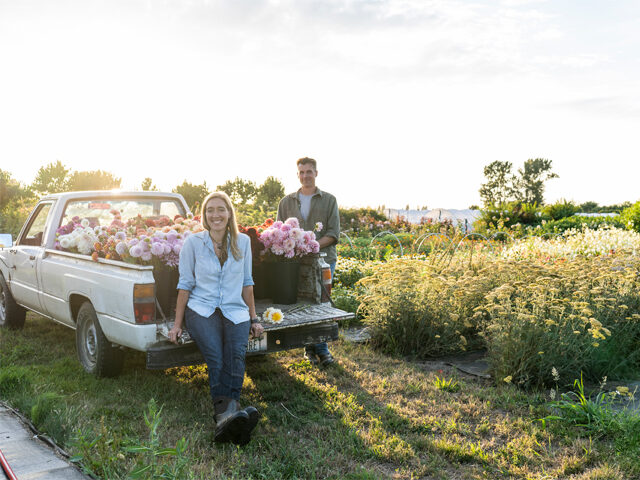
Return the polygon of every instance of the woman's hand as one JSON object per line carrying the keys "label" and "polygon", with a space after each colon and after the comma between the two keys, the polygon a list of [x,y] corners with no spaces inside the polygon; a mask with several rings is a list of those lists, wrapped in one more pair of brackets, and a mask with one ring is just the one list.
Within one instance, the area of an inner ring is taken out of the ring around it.
{"label": "woman's hand", "polygon": [[256,338],[261,337],[264,331],[264,327],[259,323],[252,323],[250,329],[250,338]]}
{"label": "woman's hand", "polygon": [[174,324],[173,328],[169,331],[169,340],[173,343],[178,344],[178,339],[182,334],[182,328]]}

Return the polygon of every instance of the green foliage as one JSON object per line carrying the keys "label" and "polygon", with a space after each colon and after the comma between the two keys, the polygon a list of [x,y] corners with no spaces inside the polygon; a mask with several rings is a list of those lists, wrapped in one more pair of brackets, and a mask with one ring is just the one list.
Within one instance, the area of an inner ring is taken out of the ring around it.
{"label": "green foliage", "polygon": [[150,177],[146,177],[141,184],[141,189],[144,191],[158,191],[157,187],[154,185],[152,180]]}
{"label": "green foliage", "polygon": [[[278,205],[280,201],[285,195],[285,191],[284,186],[280,180],[270,175],[258,188],[256,198],[256,205],[265,211],[273,211],[277,212]],[[273,218],[275,218],[274,214]]]}
{"label": "green foliage", "polygon": [[624,228],[624,225],[619,215],[611,216],[587,217],[578,215],[578,216],[567,217],[556,220],[546,222],[541,225],[538,234],[553,233],[562,233],[570,229],[581,230],[587,228],[593,230],[607,227]]}
{"label": "green foliage", "polygon": [[0,233],[10,233],[15,241],[22,227],[33,207],[37,199],[29,194],[25,193],[24,196],[14,196],[0,211]]}
{"label": "green foliage", "polygon": [[192,184],[184,180],[182,184],[179,185],[172,190],[174,193],[178,193],[182,195],[191,211],[194,215],[198,215],[200,212],[200,207],[201,203],[210,192],[206,184],[206,181],[199,185]]}
{"label": "green foliage", "polygon": [[346,230],[353,229],[357,226],[360,227],[364,225],[368,225],[369,223],[382,222],[388,220],[384,214],[377,210],[367,207],[363,208],[339,208],[339,211],[341,228]]}
{"label": "green foliage", "polygon": [[486,182],[481,185],[479,192],[485,208],[500,208],[504,205],[514,202],[520,204],[544,205],[544,184],[548,179],[558,178],[557,174],[551,172],[552,160],[538,158],[525,160],[523,168],[518,169],[518,175],[512,173],[513,166],[511,162],[495,161],[485,167],[484,172]]}
{"label": "green foliage", "polygon": [[518,170],[519,176],[516,182],[516,199],[521,202],[531,204],[544,205],[544,182],[551,179],[560,177],[551,171],[552,165],[552,161],[547,159],[537,158],[535,159],[529,159],[524,162],[523,168]]}
{"label": "green foliage", "polygon": [[258,190],[255,182],[246,180],[236,177],[233,181],[229,180],[223,184],[216,187],[216,191],[224,191],[230,198],[235,207],[239,205],[254,204]]}
{"label": "green foliage", "polygon": [[627,229],[634,230],[640,233],[640,200],[634,204],[624,209],[620,215],[621,220]]}
{"label": "green foliage", "polygon": [[632,205],[630,202],[623,202],[622,204],[618,204],[605,206],[600,206],[597,202],[589,201],[584,203],[579,206],[579,211],[583,213],[621,213],[625,209]]}
{"label": "green foliage", "polygon": [[122,472],[124,465],[128,465],[129,472],[126,478],[151,480],[162,479],[180,479],[187,478],[187,467],[191,460],[186,456],[188,443],[183,436],[175,446],[169,448],[161,446],[159,430],[162,410],[153,398],[148,402],[147,410],[144,414],[145,423],[149,431],[148,439],[141,441],[133,441],[129,439],[123,439],[119,434],[110,432],[105,428],[104,417],[100,420],[101,430],[98,435],[94,435],[78,432],[74,444],[74,449],[79,453],[72,457],[72,461],[79,464],[85,473],[106,478],[123,478]]}
{"label": "green foliage", "polygon": [[46,392],[37,396],[34,404],[31,409],[31,418],[34,424],[37,426],[43,423],[49,415],[53,413],[56,408],[59,407],[62,401],[63,397],[53,392]]}
{"label": "green foliage", "polygon": [[68,187],[68,177],[70,170],[59,161],[40,167],[32,184],[32,189],[42,195],[67,191]]}
{"label": "green foliage", "polygon": [[452,353],[476,348],[479,344],[474,327],[470,320],[473,316],[472,308],[482,300],[482,284],[474,279],[473,273],[461,265],[454,265],[451,274],[444,277],[441,270],[424,261],[407,259],[393,259],[374,268],[373,274],[361,280],[363,291],[358,296],[364,323],[371,327],[372,343],[386,352],[403,355],[414,355],[421,358]]}
{"label": "green foliage", "polygon": [[7,399],[14,397],[29,389],[31,385],[29,370],[24,367],[20,367],[13,365],[9,365],[0,368],[0,398]]}
{"label": "green foliage", "polygon": [[640,367],[640,353],[634,345],[640,335],[640,280],[633,274],[640,265],[632,256],[626,256],[629,270],[614,268],[617,260],[611,257],[592,259],[577,257],[567,261],[544,263],[523,260],[512,264],[496,262],[493,268],[495,272],[502,272],[504,279],[499,286],[486,294],[484,304],[475,310],[483,315],[482,327],[492,371],[498,381],[504,380],[526,387],[538,387],[552,383],[551,372],[554,367],[564,377],[576,377],[582,371],[589,380],[596,380],[606,375],[612,378],[623,378]]}
{"label": "green foliage", "polygon": [[460,387],[459,383],[452,378],[448,379],[442,378],[436,376],[434,382],[434,386],[439,390],[448,392],[453,393],[460,391]]}
{"label": "green foliage", "polygon": [[105,190],[115,189],[120,188],[121,183],[121,179],[108,172],[100,170],[94,171],[76,171],[72,173],[65,186],[65,191]]}
{"label": "green foliage", "polygon": [[[356,290],[355,288],[346,287],[338,283],[332,287],[331,298],[338,309],[357,314],[360,303],[357,297]],[[350,324],[344,321],[340,323],[343,328]]]}
{"label": "green foliage", "polygon": [[572,216],[579,211],[579,207],[576,206],[573,202],[569,201],[563,199],[558,201],[553,204],[547,205],[543,208],[543,213],[552,220],[557,220]]}
{"label": "green foliage", "polygon": [[505,161],[495,161],[484,167],[483,173],[486,179],[486,183],[482,184],[479,191],[482,201],[485,206],[496,205],[501,205],[512,201],[515,195],[515,177],[512,172],[513,166],[511,162]]}

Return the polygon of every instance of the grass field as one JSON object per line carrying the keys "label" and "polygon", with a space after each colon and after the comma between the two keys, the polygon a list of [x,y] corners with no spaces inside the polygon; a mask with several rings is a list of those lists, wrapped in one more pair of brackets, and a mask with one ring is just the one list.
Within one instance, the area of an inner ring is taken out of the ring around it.
{"label": "grass field", "polygon": [[[136,468],[147,467],[139,478],[155,478],[164,470],[167,478],[236,478],[279,479],[284,478],[411,479],[552,478],[597,479],[640,478],[638,442],[628,435],[618,438],[603,431],[588,431],[564,422],[548,422],[545,429],[539,419],[549,414],[544,393],[526,393],[511,385],[500,386],[444,368],[435,370],[427,364],[383,355],[366,346],[337,341],[332,348],[338,364],[323,370],[311,366],[298,350],[248,360],[242,403],[255,405],[265,414],[247,448],[212,444],[213,410],[209,396],[206,369],[202,366],[156,372],[144,370],[144,355],[130,352],[122,375],[114,379],[98,379],[84,373],[75,357],[74,332],[30,313],[24,331],[0,331],[0,398],[29,416],[34,423],[78,459],[82,466],[102,478],[124,478]],[[153,424],[149,403],[152,398],[162,409]],[[175,447],[182,437],[188,442],[184,451],[164,451],[163,447]],[[154,431],[150,432],[145,422],[145,412]]]}

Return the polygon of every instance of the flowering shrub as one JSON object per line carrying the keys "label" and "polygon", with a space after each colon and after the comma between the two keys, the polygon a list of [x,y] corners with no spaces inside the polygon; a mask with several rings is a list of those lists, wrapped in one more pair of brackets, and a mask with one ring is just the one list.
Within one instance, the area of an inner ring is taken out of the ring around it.
{"label": "flowering shrub", "polygon": [[90,255],[95,260],[102,258],[123,261],[136,264],[161,264],[173,267],[178,265],[179,255],[184,242],[189,235],[204,230],[198,219],[188,219],[178,216],[172,220],[167,217],[161,217],[157,219],[145,218],[139,215],[123,222],[119,211],[112,209],[113,220],[109,226],[92,225],[90,220],[86,218],[73,217],[69,223],[60,227],[56,233],[55,249]]}
{"label": "flowering shrub", "polygon": [[284,222],[278,221],[275,222],[261,233],[259,239],[264,248],[263,253],[269,253],[274,256],[287,258],[300,257],[312,253],[319,253],[319,243],[316,241],[314,232],[301,229],[298,221],[295,217],[291,217]]}
{"label": "flowering shrub", "polygon": [[561,237],[551,238],[531,237],[524,239],[518,240],[503,250],[502,254],[506,259],[559,258],[573,258],[579,256],[590,256],[607,255],[622,251],[634,253],[640,250],[640,233],[614,228],[604,228],[600,229],[569,230]]}
{"label": "flowering shrub", "polygon": [[371,327],[373,344],[390,353],[425,357],[457,352],[482,346],[487,349],[490,367],[496,381],[507,381],[525,387],[553,384],[551,373],[554,367],[565,378],[579,378],[581,371],[588,380],[596,381],[607,375],[612,379],[635,375],[640,367],[640,351],[637,347],[640,331],[640,258],[637,254],[640,236],[634,232],[611,229],[575,232],[566,238],[547,240],[537,238],[518,241],[502,250],[484,250],[470,261],[469,251],[459,249],[444,262],[431,261],[433,254],[421,259],[397,258],[373,267],[371,273],[345,262],[339,274],[347,280],[365,274],[353,287],[366,324]]}

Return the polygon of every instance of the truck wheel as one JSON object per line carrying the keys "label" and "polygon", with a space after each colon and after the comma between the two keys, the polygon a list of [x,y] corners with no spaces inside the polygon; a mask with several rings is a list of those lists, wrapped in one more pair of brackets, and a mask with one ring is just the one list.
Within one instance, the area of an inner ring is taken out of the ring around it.
{"label": "truck wheel", "polygon": [[22,329],[25,322],[26,310],[16,303],[1,272],[0,274],[0,328],[18,329]]}
{"label": "truck wheel", "polygon": [[111,377],[116,376],[122,371],[124,356],[122,351],[118,347],[113,347],[111,343],[105,336],[101,328],[95,311],[91,303],[87,301],[80,307],[77,318],[76,327],[76,344],[78,357],[81,364],[86,371],[99,377]]}

